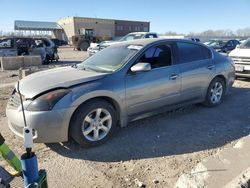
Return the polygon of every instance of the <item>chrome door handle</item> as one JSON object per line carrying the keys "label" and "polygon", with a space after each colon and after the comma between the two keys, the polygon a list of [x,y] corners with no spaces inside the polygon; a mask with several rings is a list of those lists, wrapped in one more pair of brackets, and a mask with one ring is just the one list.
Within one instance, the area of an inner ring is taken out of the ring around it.
{"label": "chrome door handle", "polygon": [[211,70],[216,66],[214,65],[209,65],[206,67],[210,70]]}
{"label": "chrome door handle", "polygon": [[176,80],[178,77],[178,75],[176,74],[172,75],[169,77],[171,80]]}

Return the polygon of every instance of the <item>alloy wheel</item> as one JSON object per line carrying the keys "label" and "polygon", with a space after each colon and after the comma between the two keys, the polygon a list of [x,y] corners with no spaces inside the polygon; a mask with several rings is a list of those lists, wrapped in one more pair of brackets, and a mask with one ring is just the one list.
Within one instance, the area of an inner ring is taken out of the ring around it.
{"label": "alloy wheel", "polygon": [[222,97],[223,93],[223,86],[221,82],[215,82],[213,86],[211,87],[210,94],[209,96],[212,103],[214,104],[219,103]]}
{"label": "alloy wheel", "polygon": [[112,117],[110,113],[110,112],[103,108],[97,108],[88,113],[86,117],[84,118],[82,126],[82,132],[85,138],[90,141],[98,141],[103,139],[109,132],[111,128],[112,124]]}

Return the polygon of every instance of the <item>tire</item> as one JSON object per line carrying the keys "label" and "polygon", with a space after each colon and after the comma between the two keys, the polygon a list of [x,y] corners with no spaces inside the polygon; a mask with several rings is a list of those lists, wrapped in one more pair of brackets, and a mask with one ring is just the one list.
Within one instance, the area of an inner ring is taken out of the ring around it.
{"label": "tire", "polygon": [[80,47],[81,51],[87,51],[88,47],[90,46],[88,42],[84,41],[80,44]]}
{"label": "tire", "polygon": [[[117,129],[117,115],[114,108],[111,104],[104,100],[96,99],[97,100],[92,100],[83,104],[79,108],[73,116],[70,125],[70,136],[80,145],[85,148],[99,145],[103,143],[109,139]],[[104,120],[105,118],[108,119],[101,124],[101,120]],[[94,138],[98,131],[98,137]],[[96,114],[99,112],[99,116]],[[110,114],[110,118],[108,118],[109,116]],[[102,128],[107,127],[104,129]],[[101,108],[101,113],[100,111]]]}
{"label": "tire", "polygon": [[47,54],[43,62],[43,65],[48,65],[50,62],[50,58]]}
{"label": "tire", "polygon": [[[224,97],[226,88],[224,80],[218,77],[215,77],[211,82],[208,88],[206,96],[206,100],[205,100],[204,104],[209,107],[213,107],[219,105],[222,101]],[[217,91],[217,93],[216,94],[213,92]]]}

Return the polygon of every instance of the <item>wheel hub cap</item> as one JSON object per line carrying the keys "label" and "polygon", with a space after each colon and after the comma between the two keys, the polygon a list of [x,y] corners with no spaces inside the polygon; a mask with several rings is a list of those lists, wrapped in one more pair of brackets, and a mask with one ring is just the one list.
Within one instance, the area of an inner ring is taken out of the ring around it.
{"label": "wheel hub cap", "polygon": [[97,141],[103,139],[109,132],[111,128],[112,124],[112,119],[111,115],[107,110],[102,108],[97,108],[99,109],[92,110],[84,119],[82,126],[82,131],[83,135],[87,140],[92,141]]}
{"label": "wheel hub cap", "polygon": [[215,83],[211,89],[210,92],[210,99],[213,104],[217,104],[216,103],[220,102],[223,92],[223,87],[221,83],[219,82],[215,82]]}

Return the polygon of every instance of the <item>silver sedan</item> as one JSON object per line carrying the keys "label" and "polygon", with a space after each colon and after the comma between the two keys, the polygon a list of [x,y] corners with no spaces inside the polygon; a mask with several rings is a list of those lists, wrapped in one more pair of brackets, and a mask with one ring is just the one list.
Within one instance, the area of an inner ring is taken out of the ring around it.
{"label": "silver sedan", "polygon": [[15,89],[8,103],[6,111],[10,129],[17,135],[22,137],[23,122],[19,94],[19,90],[23,98],[26,117],[28,126],[32,128],[35,142],[60,142],[67,141],[71,137],[82,146],[87,147],[102,143],[112,136],[118,126],[125,126],[131,121],[185,105],[196,103],[201,103],[211,107],[221,103],[224,96],[233,84],[235,77],[235,72],[232,60],[201,44],[186,40],[170,39],[145,39],[128,42],[122,42],[111,46],[90,57],[81,63],[74,66],[54,69],[38,72],[26,77],[20,81],[20,90]]}

